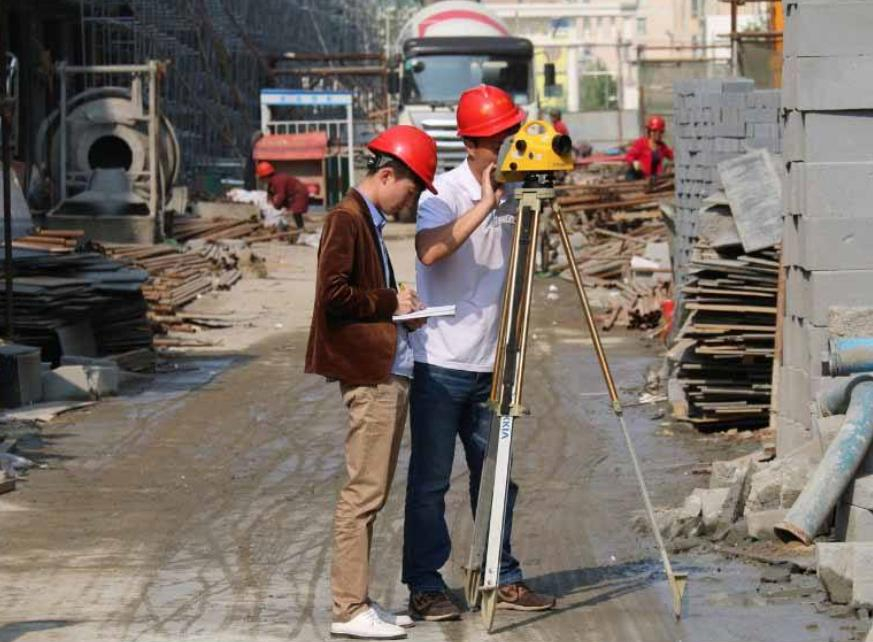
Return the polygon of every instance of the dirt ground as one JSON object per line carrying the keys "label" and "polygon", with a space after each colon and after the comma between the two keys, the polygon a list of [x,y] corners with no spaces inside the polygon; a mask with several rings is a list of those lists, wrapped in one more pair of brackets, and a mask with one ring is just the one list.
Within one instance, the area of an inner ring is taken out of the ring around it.
{"label": "dirt ground", "polygon": [[[315,252],[313,248],[270,245],[259,250],[268,260],[268,278],[247,278],[234,291],[198,301],[199,312],[232,316],[238,326],[202,334],[221,345],[174,358],[166,372],[139,382],[124,395],[61,418],[22,445],[23,452],[43,463],[16,492],[0,497],[0,574],[0,641],[314,641],[328,638],[330,535],[334,499],[343,479],[344,414],[336,387],[302,373]],[[668,590],[650,536],[636,534],[629,523],[642,504],[624,445],[610,408],[569,284],[555,280],[537,282],[526,403],[533,415],[521,420],[513,474],[521,486],[513,544],[532,586],[559,595],[559,608],[549,613],[514,615],[498,612],[497,631],[489,637],[475,612],[459,622],[417,625],[408,637],[424,642],[489,640],[618,642],[845,641],[857,635],[864,623],[819,612],[822,595],[814,576],[794,574],[776,584],[760,582],[765,568],[696,549],[673,557],[676,567],[691,573],[684,619],[677,623],[671,615]],[[755,446],[665,425],[653,405],[630,405],[626,413],[656,504],[674,504],[706,479],[695,474],[701,463],[738,454]],[[389,503],[377,521],[372,596],[396,610],[405,607],[406,592],[400,581],[403,503],[409,446],[405,443]],[[644,387],[646,370],[659,364],[657,349],[633,334],[606,336],[606,345],[624,399],[633,404]],[[464,463],[458,456],[447,507],[455,548],[444,574],[459,589],[471,527]],[[411,228],[392,225],[391,253],[402,279],[413,281]],[[559,300],[546,301],[545,288],[557,284]]]}

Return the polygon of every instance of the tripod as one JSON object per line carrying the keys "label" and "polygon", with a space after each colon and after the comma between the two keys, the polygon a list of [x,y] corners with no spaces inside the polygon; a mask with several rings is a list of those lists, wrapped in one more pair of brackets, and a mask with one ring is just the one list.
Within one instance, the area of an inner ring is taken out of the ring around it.
{"label": "tripod", "polygon": [[493,412],[486,458],[483,466],[476,509],[472,544],[466,568],[465,594],[469,605],[474,608],[481,599],[481,615],[488,631],[492,631],[497,601],[500,560],[510,472],[513,432],[516,418],[528,413],[522,405],[522,395],[529,327],[531,298],[535,269],[537,233],[545,203],[553,202],[553,216],[570,268],[586,322],[615,413],[627,444],[650,524],[673,595],[673,611],[677,620],[681,615],[681,604],[688,575],[673,572],[654,514],[637,456],[624,421],[622,407],[576,262],[564,219],[554,199],[553,176],[551,172],[526,174],[521,188],[515,191],[519,206],[502,305],[502,319],[498,337],[493,380],[489,403]]}

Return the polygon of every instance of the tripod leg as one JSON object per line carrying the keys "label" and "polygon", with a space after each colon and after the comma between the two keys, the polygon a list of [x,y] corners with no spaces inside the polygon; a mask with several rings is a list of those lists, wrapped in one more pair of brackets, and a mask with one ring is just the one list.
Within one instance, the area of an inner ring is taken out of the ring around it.
{"label": "tripod leg", "polygon": [[483,465],[479,487],[474,522],[472,543],[467,565],[465,569],[465,595],[469,608],[473,609],[479,604],[479,589],[491,511],[496,463],[498,436],[498,422],[496,416],[492,416],[485,460]]}
{"label": "tripod leg", "polygon": [[494,486],[489,522],[484,580],[482,588],[482,606],[481,615],[488,631],[492,628],[496,607],[497,589],[499,585],[499,575],[508,487],[510,478],[511,449],[514,423],[514,416],[501,416],[499,419]]}
{"label": "tripod leg", "polygon": [[673,596],[674,615],[678,620],[681,616],[682,602],[687,582],[687,573],[674,572],[655,517],[654,511],[639,461],[632,441],[624,420],[622,407],[590,307],[585,290],[581,275],[576,264],[572,247],[560,209],[555,207],[555,218],[586,321],[599,364],[612,401],[612,405],[629,452],[653,535],[656,541],[664,568]]}
{"label": "tripod leg", "polygon": [[483,584],[481,590],[482,606],[481,615],[488,631],[492,629],[497,600],[497,595],[508,490],[510,478],[512,440],[515,417],[521,413],[521,399],[530,314],[530,308],[536,259],[536,235],[542,203],[536,197],[529,201],[523,196],[518,224],[520,228],[518,260],[515,271],[516,279],[513,289],[511,323],[508,327],[506,352],[503,370],[500,374],[502,394],[500,399],[496,457],[492,501],[490,510]]}

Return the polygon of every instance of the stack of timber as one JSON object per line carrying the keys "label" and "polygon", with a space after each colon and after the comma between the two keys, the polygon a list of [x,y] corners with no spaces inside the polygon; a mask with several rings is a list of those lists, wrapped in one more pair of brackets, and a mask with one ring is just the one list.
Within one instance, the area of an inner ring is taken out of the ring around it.
{"label": "stack of timber", "polygon": [[275,240],[294,240],[299,234],[300,230],[280,230],[264,227],[261,221],[254,217],[243,220],[226,219],[222,218],[206,219],[193,216],[175,218],[173,224],[172,237],[180,242],[185,242],[193,240],[216,241],[234,239],[241,239],[251,243]]}
{"label": "stack of timber", "polygon": [[[146,316],[147,308],[141,289],[148,276],[144,271],[126,266],[95,252],[59,253],[44,249],[32,250],[18,248],[13,252],[13,333],[17,341],[42,348],[42,360],[58,364],[63,355],[105,356],[150,348],[152,344],[152,332]],[[6,296],[5,281],[0,278],[0,306],[5,306]],[[4,319],[0,318],[0,326],[5,332]]]}
{"label": "stack of timber", "polygon": [[29,235],[15,238],[12,243],[14,249],[35,250],[58,254],[69,254],[82,248],[85,234],[83,230],[37,230]]}
{"label": "stack of timber", "polygon": [[601,224],[622,223],[645,220],[656,220],[660,218],[659,205],[663,199],[672,197],[674,186],[673,176],[669,174],[652,179],[634,180],[625,180],[595,177],[581,180],[586,181],[579,184],[568,184],[556,186],[558,196],[556,201],[564,213],[578,214],[586,220]]}
{"label": "stack of timber", "polygon": [[776,323],[779,259],[778,250],[770,248],[746,254],[738,244],[714,249],[706,241],[698,238],[691,255],[687,280],[682,289],[688,314],[669,353],[676,365],[672,384],[674,416],[692,423],[703,429],[721,429],[733,427],[757,428],[768,425]]}
{"label": "stack of timber", "polygon": [[[242,278],[237,250],[226,242],[192,241],[185,249],[170,245],[125,245],[103,244],[100,249],[109,256],[128,265],[135,266],[147,272],[148,279],[141,289],[148,304],[148,317],[157,333],[164,334],[171,332],[195,332],[199,329],[180,313],[183,308],[204,294],[217,289],[228,289]],[[167,345],[167,340],[161,340],[160,345]]]}

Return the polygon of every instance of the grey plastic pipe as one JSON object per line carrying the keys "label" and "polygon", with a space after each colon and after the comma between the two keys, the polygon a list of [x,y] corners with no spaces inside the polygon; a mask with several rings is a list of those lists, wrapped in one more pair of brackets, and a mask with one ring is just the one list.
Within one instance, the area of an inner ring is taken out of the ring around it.
{"label": "grey plastic pipe", "polygon": [[822,528],[845,490],[854,477],[873,440],[873,375],[862,375],[849,381],[841,383],[819,397],[818,404],[823,416],[846,414],[844,422],[809,481],[783,521],[775,526],[775,533],[783,541],[798,540],[809,546]]}
{"label": "grey plastic pipe", "polygon": [[829,371],[832,376],[839,376],[867,372],[873,372],[873,337],[853,337],[851,338],[831,338],[829,342]]}

